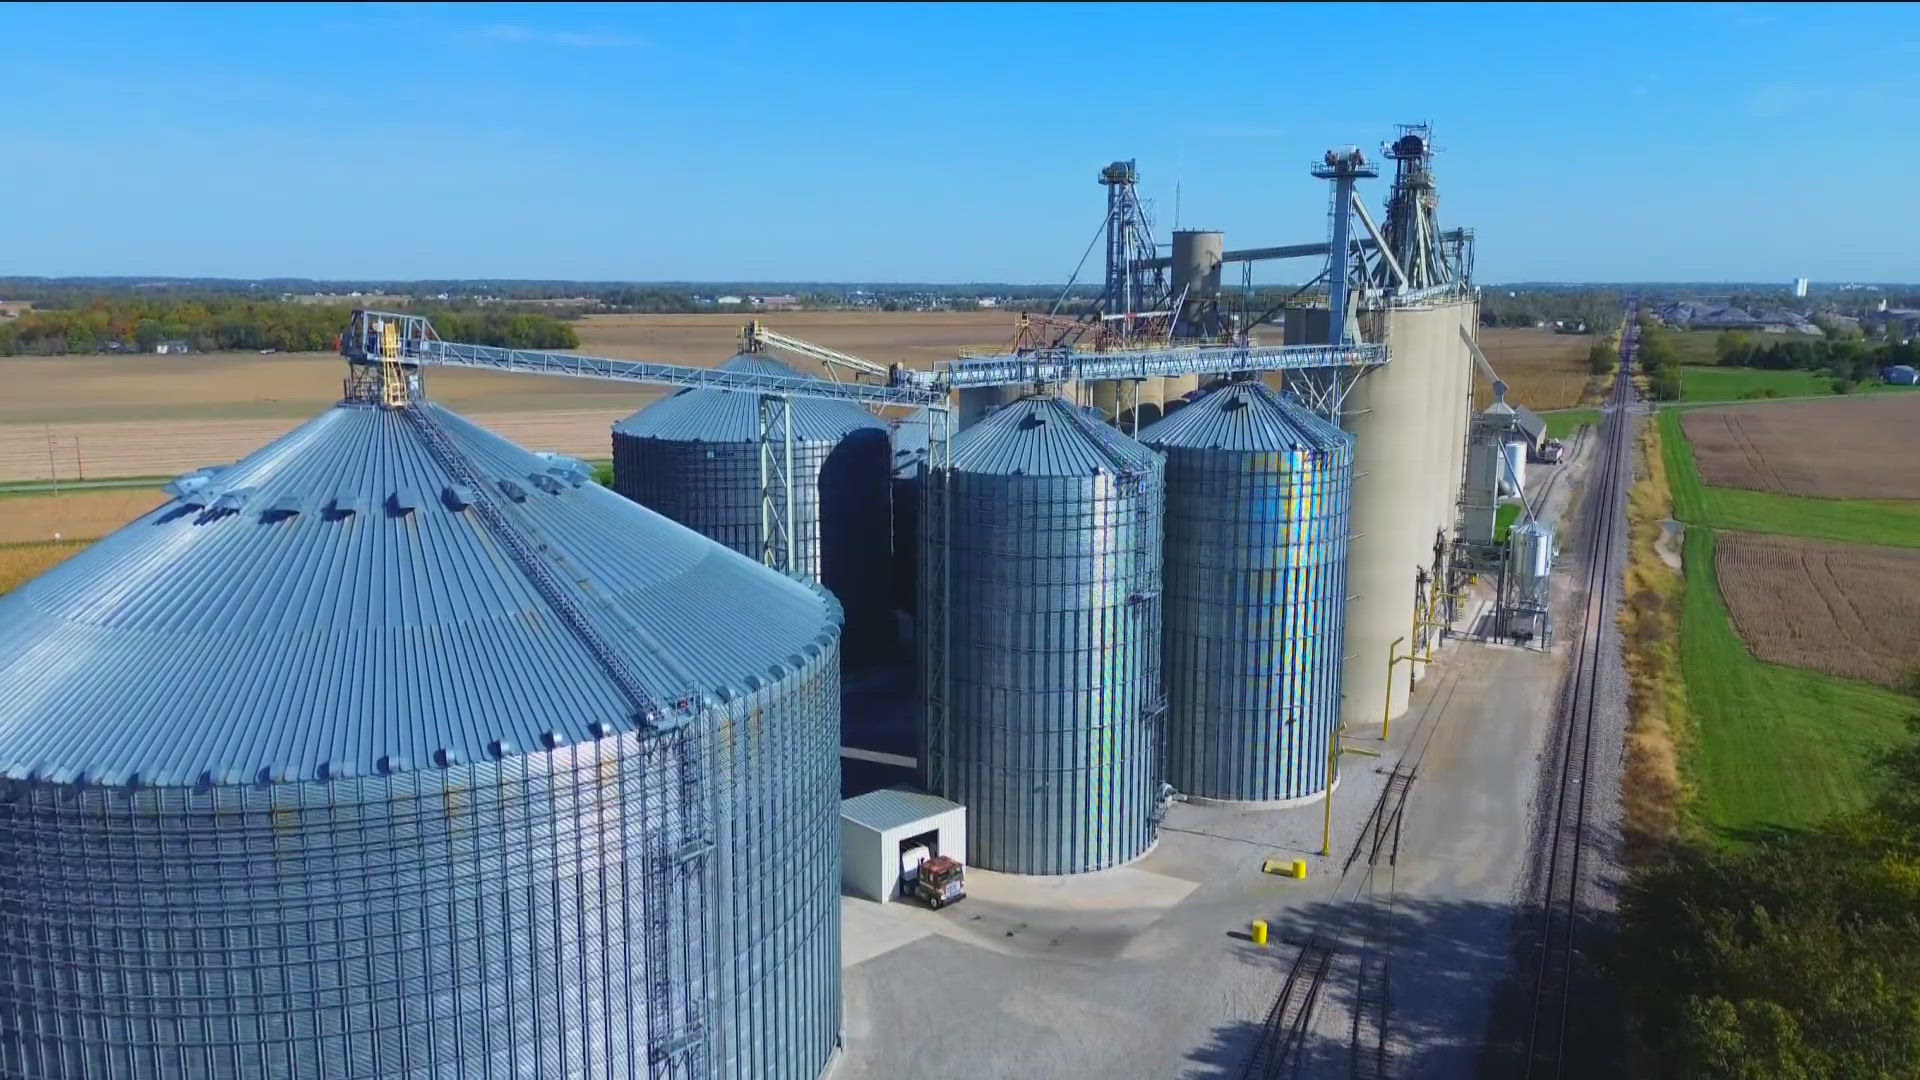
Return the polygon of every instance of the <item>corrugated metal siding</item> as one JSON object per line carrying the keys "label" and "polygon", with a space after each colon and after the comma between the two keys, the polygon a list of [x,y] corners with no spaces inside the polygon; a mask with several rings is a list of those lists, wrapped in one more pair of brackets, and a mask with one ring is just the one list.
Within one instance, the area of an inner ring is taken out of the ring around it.
{"label": "corrugated metal siding", "polygon": [[[712,810],[710,872],[651,893],[645,845],[686,826],[668,798],[679,753],[628,732],[594,740],[588,725],[628,728],[627,707],[472,515],[439,497],[448,480],[398,415],[343,406],[213,477],[243,509],[212,517],[174,502],[0,601],[0,761],[15,763],[0,789],[0,1074],[30,1078],[647,1076],[647,981],[661,976],[706,1006],[707,1050],[673,1075],[813,1079],[829,1060],[839,1027],[837,611],[833,602],[589,483],[535,482],[547,463],[441,410],[440,422],[482,475],[525,481],[512,511],[616,608],[601,629],[658,695],[707,690],[721,698],[694,732]],[[675,968],[649,973],[638,925],[651,903],[668,904]],[[781,888],[767,891],[761,870],[781,865]],[[305,500],[301,513],[264,512],[287,499]],[[323,512],[333,502],[363,507],[351,516]]]}
{"label": "corrugated metal siding", "polygon": [[[887,427],[852,402],[792,399],[794,571],[827,585],[846,609],[849,649],[863,655],[891,640],[891,587],[872,567],[888,563],[892,555],[891,484],[892,466]],[[751,558],[760,558],[763,539],[758,397],[719,390],[687,390],[657,402],[616,425],[612,436],[616,491]],[[727,369],[801,374],[777,361],[744,353],[722,366]]]}
{"label": "corrugated metal siding", "polygon": [[1168,700],[1167,780],[1186,794],[1223,800],[1268,801],[1299,799],[1325,790],[1327,749],[1339,720],[1346,597],[1346,555],[1352,475],[1351,437],[1259,384],[1237,383],[1215,390],[1141,434],[1142,441],[1165,453],[1167,483],[1165,673]]}
{"label": "corrugated metal siding", "polygon": [[988,869],[1031,874],[1075,873],[1113,866],[1143,854],[1152,843],[1161,711],[1159,622],[1163,484],[1160,457],[1055,398],[1039,397],[1012,403],[955,438],[950,557],[955,586],[950,619],[949,753],[946,790],[934,792],[968,807],[970,860]]}

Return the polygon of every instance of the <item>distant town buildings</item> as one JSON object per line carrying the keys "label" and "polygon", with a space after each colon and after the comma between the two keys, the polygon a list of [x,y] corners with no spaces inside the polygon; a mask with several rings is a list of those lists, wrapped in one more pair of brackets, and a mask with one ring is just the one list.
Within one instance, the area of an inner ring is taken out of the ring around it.
{"label": "distant town buildings", "polygon": [[155,354],[164,355],[173,355],[186,354],[192,352],[191,343],[180,339],[170,339],[157,342],[154,347]]}
{"label": "distant town buildings", "polygon": [[1700,301],[1679,301],[1655,308],[1655,315],[1666,325],[1684,329],[1738,330],[1785,334],[1794,333],[1821,337],[1824,333],[1806,315],[1782,308],[1756,308],[1751,311],[1730,305]]}

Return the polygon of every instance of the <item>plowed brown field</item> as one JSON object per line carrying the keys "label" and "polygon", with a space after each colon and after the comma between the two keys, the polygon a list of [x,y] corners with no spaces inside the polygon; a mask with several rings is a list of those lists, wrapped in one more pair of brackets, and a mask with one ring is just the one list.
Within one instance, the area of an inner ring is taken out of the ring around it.
{"label": "plowed brown field", "polygon": [[168,496],[154,487],[64,491],[58,495],[49,494],[0,498],[0,545],[61,540],[97,539],[160,505]]}
{"label": "plowed brown field", "polygon": [[[326,408],[339,397],[344,361],[330,354],[0,357],[0,482],[170,475],[204,465],[236,460]],[[657,389],[560,377],[441,369],[428,373],[428,390],[435,399],[525,446],[594,458],[609,457],[609,426],[661,395]],[[773,329],[874,360],[926,365],[968,346],[1004,346],[1013,338],[1013,314],[985,311],[948,313],[828,312],[769,313],[760,317]],[[719,364],[735,353],[749,313],[738,314],[587,317],[576,324],[584,352],[701,365]]]}
{"label": "plowed brown field", "polygon": [[[1480,328],[1477,341],[1500,377],[1509,384],[1509,402],[1538,410],[1563,409],[1582,404],[1592,378],[1587,357],[1590,347],[1599,339],[1591,335],[1558,334],[1546,329]],[[1477,409],[1492,402],[1492,387],[1476,371],[1474,395]]]}
{"label": "plowed brown field", "polygon": [[[306,417],[273,420],[213,420],[160,423],[82,423],[47,425],[0,425],[0,481],[44,481],[50,476],[49,437],[53,448],[52,463],[62,479],[151,476],[169,477],[207,465],[230,463],[268,443],[327,406],[316,402]],[[634,410],[635,402],[623,402],[603,409],[546,412],[466,413],[477,423],[528,449],[555,451],[592,460],[610,457],[611,425]]]}
{"label": "plowed brown field", "polygon": [[1769,662],[1805,668],[1894,687],[1920,657],[1920,550],[1835,543],[1778,536],[1727,532],[1720,534],[1715,543],[1715,572],[1737,630],[1755,656]]}
{"label": "plowed brown field", "polygon": [[64,541],[66,542],[11,545],[0,545],[0,595],[39,575],[87,546],[87,541]]}
{"label": "plowed brown field", "polygon": [[1825,400],[1691,410],[1681,420],[1705,484],[1808,497],[1870,499],[1920,499],[1920,395],[1887,395],[1853,399]]}

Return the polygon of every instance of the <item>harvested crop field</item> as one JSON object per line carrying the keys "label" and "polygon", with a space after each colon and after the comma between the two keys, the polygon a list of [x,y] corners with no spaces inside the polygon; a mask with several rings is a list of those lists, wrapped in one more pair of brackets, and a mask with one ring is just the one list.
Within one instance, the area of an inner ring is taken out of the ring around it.
{"label": "harvested crop field", "polygon": [[1681,420],[1703,481],[1709,485],[1807,497],[1843,499],[1920,499],[1920,469],[1915,466],[1920,450],[1920,395],[1891,395],[1871,397],[1689,410]]}
{"label": "harvested crop field", "polygon": [[1752,653],[1761,660],[1888,686],[1896,686],[1920,656],[1920,550],[1878,547],[1757,534],[1722,533],[1715,544],[1714,567],[1736,628]]}
{"label": "harvested crop field", "polygon": [[[1509,384],[1509,401],[1537,410],[1572,408],[1582,403],[1593,379],[1588,366],[1588,350],[1600,339],[1592,335],[1557,334],[1547,329],[1480,328],[1477,341],[1499,376]],[[1474,394],[1476,408],[1483,408],[1492,401],[1492,388],[1476,373]]]}
{"label": "harvested crop field", "polygon": [[168,497],[155,487],[65,491],[59,494],[9,496],[0,499],[0,546],[45,541],[98,539],[162,504]]}
{"label": "harvested crop field", "polygon": [[588,315],[572,323],[581,338],[581,351],[624,358],[649,359],[704,366],[720,363],[738,351],[741,328],[756,318],[771,329],[880,363],[903,362],[923,369],[969,348],[1005,348],[1013,342],[1016,316],[1009,312],[989,310],[969,312],[901,312],[839,311],[666,315]]}
{"label": "harvested crop field", "polygon": [[[207,465],[232,463],[280,436],[325,408],[328,402],[315,402],[301,417],[276,420],[209,420],[197,422],[149,423],[130,422],[41,425],[0,425],[0,481],[45,481],[56,467],[62,479],[154,476],[169,477]],[[635,401],[623,400],[606,408],[545,412],[466,413],[476,423],[528,449],[558,452],[584,458],[602,459],[610,456],[611,425],[638,407]]]}
{"label": "harvested crop field", "polygon": [[88,541],[63,541],[65,542],[9,545],[0,545],[0,594],[4,594],[23,583],[39,575],[87,546]]}
{"label": "harvested crop field", "polygon": [[[177,356],[127,355],[0,358],[0,475],[0,482],[172,475],[201,465],[233,461],[323,410],[340,396],[345,361],[331,354],[226,353]],[[560,377],[441,369],[427,373],[428,391],[436,400],[529,447],[599,459],[609,455],[610,425],[660,396],[655,388]],[[1013,314],[988,312],[802,312],[761,314],[760,318],[774,329],[881,362],[933,363],[969,346],[1005,346],[1013,338]],[[716,365],[733,355],[750,313],[721,315],[595,315],[575,322],[585,352],[702,365]]]}

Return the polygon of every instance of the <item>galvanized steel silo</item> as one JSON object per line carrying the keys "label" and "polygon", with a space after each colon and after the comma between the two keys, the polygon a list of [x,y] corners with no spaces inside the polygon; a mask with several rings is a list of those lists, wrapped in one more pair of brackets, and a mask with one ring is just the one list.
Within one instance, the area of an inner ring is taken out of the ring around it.
{"label": "galvanized steel silo", "polygon": [[1163,477],[1160,457],[1058,397],[1036,394],[1009,404],[953,438],[947,552],[952,582],[947,638],[947,719],[944,733],[930,723],[926,740],[944,739],[944,781],[933,784],[939,794],[968,806],[970,862],[990,869],[1029,874],[1073,874],[1117,865],[1146,852],[1155,836],[1159,726],[1165,709],[1159,678]]}
{"label": "galvanized steel silo", "polygon": [[582,466],[532,455],[432,405],[397,411],[362,403],[335,408],[233,466],[181,479],[170,502],[0,600],[0,1074],[28,1079],[724,1076],[813,1080],[831,1060],[839,1031],[838,606],[818,588],[784,577],[593,484]]}
{"label": "galvanized steel silo", "polygon": [[[890,641],[890,582],[872,571],[892,557],[889,494],[892,472],[887,427],[852,402],[794,397],[791,401],[793,448],[793,571],[824,583],[845,607],[849,651],[863,655]],[[615,425],[612,437],[616,491],[749,557],[760,558],[763,540],[760,404],[756,394],[692,388],[657,401]],[[769,373],[797,377],[803,374],[772,358],[743,352],[722,365],[723,370]]]}
{"label": "galvanized steel silo", "polygon": [[1325,790],[1328,746],[1340,719],[1346,600],[1346,564],[1352,473],[1352,439],[1338,428],[1257,382],[1233,382],[1217,388],[1140,434],[1140,440],[1166,457],[1165,681],[1167,698],[1167,781],[1186,794],[1219,800],[1275,802],[1314,797]]}

